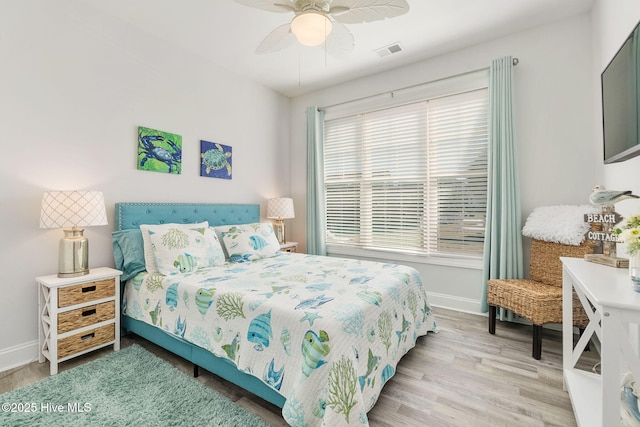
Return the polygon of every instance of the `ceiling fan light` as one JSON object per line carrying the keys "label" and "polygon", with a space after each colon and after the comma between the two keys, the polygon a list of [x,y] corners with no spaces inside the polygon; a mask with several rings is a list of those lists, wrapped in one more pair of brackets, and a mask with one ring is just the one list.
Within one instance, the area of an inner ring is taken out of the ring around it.
{"label": "ceiling fan light", "polygon": [[306,11],[295,16],[291,23],[291,30],[301,44],[308,46],[317,46],[323,43],[330,33],[333,25],[326,15],[323,14],[316,11]]}

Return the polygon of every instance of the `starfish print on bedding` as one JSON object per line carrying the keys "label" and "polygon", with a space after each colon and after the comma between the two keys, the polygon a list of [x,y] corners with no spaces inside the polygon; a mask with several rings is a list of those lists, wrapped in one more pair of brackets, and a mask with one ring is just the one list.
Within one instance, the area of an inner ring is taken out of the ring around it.
{"label": "starfish print on bedding", "polygon": [[312,313],[305,311],[305,316],[303,316],[300,320],[301,323],[305,321],[309,321],[309,325],[312,326],[313,326],[313,322],[318,318],[322,318],[323,317],[316,313]]}

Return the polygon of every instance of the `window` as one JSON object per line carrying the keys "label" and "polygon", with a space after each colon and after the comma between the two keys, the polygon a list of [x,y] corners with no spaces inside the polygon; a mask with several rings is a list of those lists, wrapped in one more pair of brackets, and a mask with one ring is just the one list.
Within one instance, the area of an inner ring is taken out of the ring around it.
{"label": "window", "polygon": [[327,243],[331,245],[403,251],[432,255],[460,255],[481,256],[483,251],[487,185],[488,101],[487,88],[325,120],[324,160],[327,234]]}

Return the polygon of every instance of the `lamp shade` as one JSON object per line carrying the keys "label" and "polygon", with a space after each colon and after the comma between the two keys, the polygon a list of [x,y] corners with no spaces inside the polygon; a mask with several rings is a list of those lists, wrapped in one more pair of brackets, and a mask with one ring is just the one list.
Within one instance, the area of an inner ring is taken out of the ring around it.
{"label": "lamp shade", "polygon": [[306,11],[295,16],[291,23],[291,30],[301,44],[308,46],[317,46],[323,43],[331,31],[332,29],[332,24],[326,15],[316,11]]}
{"label": "lamp shade", "polygon": [[267,205],[267,218],[272,219],[276,219],[280,220],[285,219],[295,218],[293,199],[289,198],[273,198],[268,200]]}
{"label": "lamp shade", "polygon": [[52,191],[43,193],[40,217],[40,228],[55,228],[108,225],[104,200],[103,193],[98,191]]}

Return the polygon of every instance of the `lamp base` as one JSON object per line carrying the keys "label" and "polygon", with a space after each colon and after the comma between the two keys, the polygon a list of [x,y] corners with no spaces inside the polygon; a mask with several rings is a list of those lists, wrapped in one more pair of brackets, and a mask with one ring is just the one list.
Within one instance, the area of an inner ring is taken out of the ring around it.
{"label": "lamp base", "polygon": [[63,230],[66,235],[59,241],[59,268],[58,277],[75,277],[85,275],[89,273],[88,262],[88,239],[82,235],[85,229],[75,227]]}
{"label": "lamp base", "polygon": [[283,221],[281,220],[277,220],[273,226],[274,228],[274,232],[277,238],[279,243],[282,244],[286,243],[285,234],[285,225]]}

